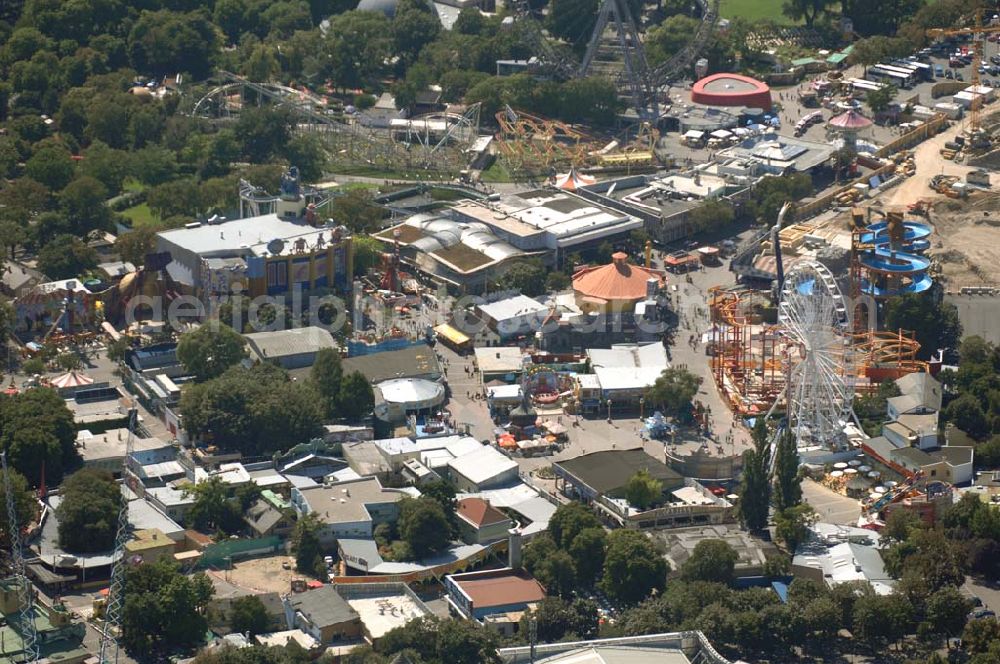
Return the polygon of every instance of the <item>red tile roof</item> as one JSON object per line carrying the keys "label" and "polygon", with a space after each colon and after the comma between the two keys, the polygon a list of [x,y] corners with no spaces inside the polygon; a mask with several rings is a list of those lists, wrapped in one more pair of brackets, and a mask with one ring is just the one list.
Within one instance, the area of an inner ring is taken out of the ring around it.
{"label": "red tile roof", "polygon": [[653,277],[662,285],[664,280],[662,272],[627,263],[627,255],[621,252],[613,254],[613,262],[607,265],[583,268],[577,271],[573,278],[573,289],[582,296],[598,298],[604,300],[616,300],[637,301],[645,298],[647,294],[647,281]]}
{"label": "red tile roof", "polygon": [[[475,608],[480,608],[532,603],[540,601],[547,596],[541,584],[525,571],[497,570],[496,573],[483,572],[460,575],[453,580],[472,601]],[[475,578],[460,578],[463,576],[470,576]]]}
{"label": "red tile roof", "polygon": [[457,514],[478,528],[505,521],[509,518],[500,511],[489,504],[489,502],[479,498],[472,497],[464,499],[458,502],[457,509]]}

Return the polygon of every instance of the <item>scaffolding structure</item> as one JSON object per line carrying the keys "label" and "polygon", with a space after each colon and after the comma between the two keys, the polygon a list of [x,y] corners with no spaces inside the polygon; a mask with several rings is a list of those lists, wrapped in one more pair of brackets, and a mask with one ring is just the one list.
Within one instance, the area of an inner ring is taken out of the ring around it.
{"label": "scaffolding structure", "polygon": [[[718,390],[733,412],[746,418],[766,413],[774,406],[774,412],[784,412],[784,403],[776,403],[785,388],[791,363],[789,352],[798,352],[785,336],[781,325],[764,321],[766,311],[773,307],[768,293],[740,287],[713,287],[709,294],[710,315],[712,324],[708,349],[712,374]],[[851,338],[855,390],[860,393],[874,390],[881,381],[896,379],[911,373],[929,371],[928,363],[917,359],[920,346],[910,331],[856,331]]]}
{"label": "scaffolding structure", "polygon": [[587,134],[563,122],[549,119],[521,111],[515,111],[509,105],[495,115],[500,129],[497,142],[498,148],[511,170],[545,172],[558,166],[579,167],[587,162],[589,153],[597,146],[595,140]]}
{"label": "scaffolding structure", "polygon": [[763,311],[773,307],[766,293],[749,289],[715,287],[710,290],[709,304],[712,324],[709,348],[711,370],[717,387],[733,412],[743,416],[754,416],[767,413],[784,389],[786,382],[786,358],[788,343],[777,324],[765,322]]}

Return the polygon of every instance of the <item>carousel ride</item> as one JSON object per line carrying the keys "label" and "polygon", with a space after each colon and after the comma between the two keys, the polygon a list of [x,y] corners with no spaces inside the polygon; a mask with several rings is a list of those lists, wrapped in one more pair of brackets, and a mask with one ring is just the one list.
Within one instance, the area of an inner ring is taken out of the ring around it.
{"label": "carousel ride", "polygon": [[522,380],[522,388],[523,392],[535,406],[551,406],[559,403],[564,396],[571,395],[574,388],[572,379],[567,375],[562,374],[548,367],[542,366],[535,366],[525,371]]}

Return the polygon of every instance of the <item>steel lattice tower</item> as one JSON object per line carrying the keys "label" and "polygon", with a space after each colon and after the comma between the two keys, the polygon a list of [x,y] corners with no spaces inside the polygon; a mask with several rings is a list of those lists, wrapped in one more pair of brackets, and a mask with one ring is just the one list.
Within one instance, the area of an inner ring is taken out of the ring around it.
{"label": "steel lattice tower", "polygon": [[132,457],[134,444],[134,432],[136,421],[136,410],[134,405],[130,413],[125,453],[123,463],[123,482],[117,527],[116,539],[112,556],[113,564],[109,591],[105,613],[105,623],[101,634],[99,660],[101,664],[117,664],[119,651],[118,633],[120,633],[124,603],[124,591],[127,562],[125,558],[125,547],[130,535],[130,524],[128,516],[131,470]]}
{"label": "steel lattice tower", "polygon": [[24,561],[23,548],[10,474],[8,468],[6,452],[2,452],[0,457],[5,485],[6,504],[11,545],[13,576],[14,581],[17,585],[17,594],[20,610],[17,615],[18,631],[22,639],[25,661],[31,663],[37,662],[39,655],[36,626],[34,616],[34,597],[33,588],[27,578]]}

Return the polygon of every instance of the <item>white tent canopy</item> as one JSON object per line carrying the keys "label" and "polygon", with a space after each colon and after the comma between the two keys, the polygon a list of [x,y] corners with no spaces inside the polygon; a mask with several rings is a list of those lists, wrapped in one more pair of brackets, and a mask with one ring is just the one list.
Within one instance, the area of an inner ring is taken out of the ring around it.
{"label": "white tent canopy", "polygon": [[692,129],[687,131],[684,135],[684,139],[696,140],[700,140],[705,136],[705,132],[697,130]]}
{"label": "white tent canopy", "polygon": [[711,135],[712,137],[720,139],[727,139],[733,136],[732,132],[724,129],[719,129],[712,132]]}

